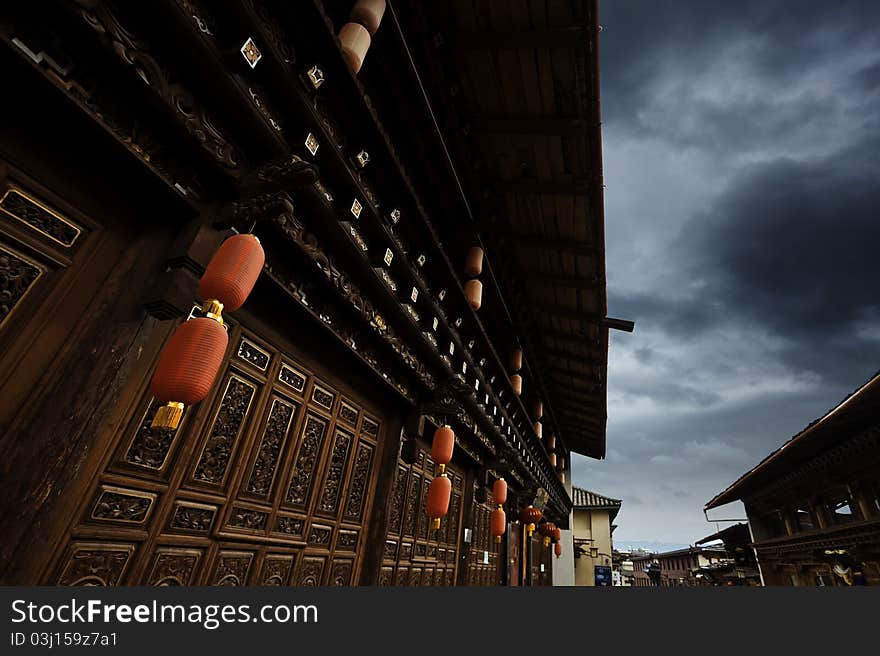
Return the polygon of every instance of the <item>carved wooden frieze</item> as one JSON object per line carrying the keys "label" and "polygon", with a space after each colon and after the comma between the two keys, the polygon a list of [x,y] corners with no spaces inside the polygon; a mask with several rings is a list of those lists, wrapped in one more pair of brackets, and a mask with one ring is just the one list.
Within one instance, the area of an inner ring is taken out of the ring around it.
{"label": "carved wooden frieze", "polygon": [[348,487],[348,494],[343,515],[344,519],[360,523],[365,503],[366,492],[370,479],[374,447],[366,442],[359,442],[357,452]]}
{"label": "carved wooden frieze", "polygon": [[332,527],[315,524],[312,524],[309,530],[308,542],[310,546],[329,548],[331,541],[333,531]]}
{"label": "carved wooden frieze", "polygon": [[304,391],[306,380],[306,376],[289,365],[285,363],[281,368],[278,375],[278,379],[283,383],[287,385],[300,394]]}
{"label": "carved wooden frieze", "polygon": [[286,237],[313,261],[319,271],[337,292],[338,296],[357,312],[383,341],[390,345],[403,363],[430,390],[434,385],[434,379],[415,352],[403,343],[389,326],[381,314],[370,301],[365,298],[357,286],[340,270],[334,265],[331,258],[320,248],[315,236],[305,232],[303,225],[291,214],[285,214],[277,217],[276,222]]}
{"label": "carved wooden frieze", "polygon": [[235,506],[231,512],[227,523],[229,527],[251,531],[263,532],[267,525],[269,514],[268,512]]}
{"label": "carved wooden frieze", "polygon": [[280,554],[267,554],[263,562],[262,571],[260,575],[260,585],[269,586],[283,586],[287,585],[293,569],[294,559],[294,555]]}
{"label": "carved wooden frieze", "polygon": [[73,542],[69,547],[55,584],[65,586],[108,586],[120,584],[136,548],[134,544]]}
{"label": "carved wooden frieze", "polygon": [[347,586],[351,585],[354,566],[353,560],[349,559],[338,559],[334,558],[331,567],[328,585],[335,586]]}
{"label": "carved wooden frieze", "polygon": [[254,366],[261,371],[265,371],[269,365],[270,359],[270,354],[246,338],[242,338],[239,343],[235,357]]}
{"label": "carved wooden frieze", "polygon": [[413,472],[410,477],[408,494],[407,495],[407,504],[403,527],[402,534],[411,536],[415,534],[415,530],[417,525],[419,510],[419,498],[421,487],[421,476]]}
{"label": "carved wooden frieze", "polygon": [[303,429],[300,443],[287,492],[285,499],[288,504],[305,508],[311,495],[312,481],[314,472],[327,429],[327,422],[319,417],[309,414],[306,419]]}
{"label": "carved wooden frieze", "polygon": [[311,398],[313,402],[327,410],[331,410],[334,402],[335,395],[326,389],[316,385],[313,390]]}
{"label": "carved wooden frieze", "polygon": [[321,512],[336,516],[337,512],[347,463],[353,437],[349,434],[337,429],[331,450],[329,461],[326,466],[326,471],[322,490],[317,509]]}
{"label": "carved wooden frieze", "polygon": [[243,586],[248,584],[248,577],[254,557],[254,553],[245,551],[229,551],[221,550],[216,557],[215,563],[207,584],[219,586]]}
{"label": "carved wooden frieze", "polygon": [[127,524],[145,524],[156,499],[156,494],[112,486],[102,485],[99,489],[89,515],[89,519],[93,521]]}
{"label": "carved wooden frieze", "polygon": [[283,445],[295,413],[295,405],[275,396],[272,400],[270,411],[260,439],[257,455],[251,470],[246,489],[249,494],[263,498],[267,497],[271,489]]}
{"label": "carved wooden frieze", "polygon": [[123,458],[125,463],[150,470],[159,471],[163,469],[173,446],[185,423],[186,415],[178,428],[173,430],[153,429],[151,423],[156,412],[161,405],[153,400],[147,409],[132,438],[130,445]]}
{"label": "carved wooden frieze", "polygon": [[407,478],[408,470],[406,467],[398,465],[397,473],[392,491],[391,506],[389,514],[389,531],[399,535],[401,530],[401,523],[404,513],[404,505],[407,486]]}
{"label": "carved wooden frieze", "polygon": [[394,581],[394,567],[382,567],[379,574],[378,585],[384,587],[388,587],[393,585]]}
{"label": "carved wooden frieze", "polygon": [[[185,197],[199,198],[202,194],[201,185],[196,181],[193,169],[173,154],[167,144],[144,118],[144,107],[130,102],[116,87],[97,77],[85,58],[72,56],[68,51],[76,51],[68,45],[66,35],[54,31],[44,22],[39,32],[30,28],[20,31],[12,27],[16,35],[13,42],[34,64],[47,79],[75,102],[96,122],[115,135],[123,146],[175,190]],[[60,66],[58,61],[75,61],[76,66]]]}
{"label": "carved wooden frieze", "polygon": [[326,562],[326,557],[310,556],[303,556],[301,559],[295,582],[296,586],[313,587],[320,586],[322,583],[324,569]]}
{"label": "carved wooden frieze", "polygon": [[0,243],[0,329],[12,314],[15,309],[34,287],[37,281],[46,271],[43,266],[4,244]]}
{"label": "carved wooden frieze", "polygon": [[108,49],[133,71],[141,81],[149,87],[170,112],[205,151],[226,170],[238,175],[242,159],[238,150],[217,126],[216,122],[187,87],[177,81],[167,67],[156,59],[147,41],[141,39],[123,25],[112,4],[103,0],[74,0],[85,23],[106,39]]}
{"label": "carved wooden frieze", "polygon": [[194,480],[219,486],[224,481],[236,441],[240,433],[256,390],[255,386],[233,375],[228,381],[219,409],[210,430],[194,473]]}
{"label": "carved wooden frieze", "polygon": [[300,518],[282,515],[279,515],[276,519],[274,532],[295,539],[303,539],[305,530],[305,520]]}
{"label": "carved wooden frieze", "polygon": [[289,66],[296,62],[296,57],[289,36],[261,0],[243,0],[243,4],[252,11],[270,47],[274,49],[282,64]]}
{"label": "carved wooden frieze", "polygon": [[0,209],[10,217],[16,219],[53,242],[66,248],[72,247],[82,232],[81,228],[75,223],[30,194],[15,187],[10,187],[4,191],[0,197]]}
{"label": "carved wooden frieze", "polygon": [[375,421],[368,417],[364,417],[361,428],[361,433],[368,436],[374,440],[378,438],[379,426],[378,422]]}
{"label": "carved wooden frieze", "polygon": [[353,427],[356,426],[359,412],[358,409],[349,403],[343,401],[340,406],[338,412],[338,417]]}
{"label": "carved wooden frieze", "polygon": [[344,551],[355,552],[357,547],[358,541],[359,531],[351,530],[340,530],[337,535],[336,546],[336,551]]}
{"label": "carved wooden frieze", "polygon": [[216,514],[217,508],[214,506],[192,502],[176,501],[169,522],[169,530],[176,532],[183,532],[201,534],[207,534],[210,530]]}
{"label": "carved wooden frieze", "polygon": [[209,37],[215,37],[217,32],[214,20],[199,0],[175,0],[179,6],[192,20],[200,32]]}
{"label": "carved wooden frieze", "polygon": [[160,548],[155,551],[145,582],[147,585],[158,586],[190,586],[194,584],[203,553],[201,549],[164,548]]}

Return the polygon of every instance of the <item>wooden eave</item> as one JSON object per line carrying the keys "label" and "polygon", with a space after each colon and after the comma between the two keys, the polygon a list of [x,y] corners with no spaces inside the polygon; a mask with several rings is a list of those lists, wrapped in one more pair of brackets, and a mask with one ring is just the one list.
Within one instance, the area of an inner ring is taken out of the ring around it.
{"label": "wooden eave", "polygon": [[[604,458],[607,350],[603,201],[598,87],[597,4],[594,0],[569,2],[511,3],[488,0],[456,0],[424,6],[412,20],[420,29],[422,60],[436,86],[432,88],[443,126],[466,179],[466,189],[478,209],[495,222],[479,235],[501,279],[502,290],[518,321],[524,353],[548,416],[566,448],[593,457]],[[600,409],[603,425],[599,435],[592,426],[587,437],[578,428],[582,421],[556,400],[564,387],[551,372],[568,346],[578,350],[585,347],[584,357],[571,353],[572,365],[588,360],[598,371],[598,384],[586,399]],[[544,312],[564,321],[547,323]],[[445,77],[433,73],[436,66],[443,67]],[[576,430],[560,430],[563,424]]]}
{"label": "wooden eave", "polygon": [[799,465],[854,436],[878,424],[877,409],[880,405],[880,371],[863,385],[830,410],[787,441],[706,504],[708,510],[738,500],[743,500],[776,479],[783,477]]}

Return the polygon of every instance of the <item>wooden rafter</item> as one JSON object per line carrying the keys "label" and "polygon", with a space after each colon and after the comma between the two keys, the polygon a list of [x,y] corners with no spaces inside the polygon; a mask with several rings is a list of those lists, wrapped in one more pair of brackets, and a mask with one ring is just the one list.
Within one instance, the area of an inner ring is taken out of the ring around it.
{"label": "wooden rafter", "polygon": [[592,244],[559,238],[550,238],[539,235],[521,234],[513,233],[512,238],[516,247],[523,248],[539,249],[544,250],[575,255],[588,256],[592,256],[596,255],[596,249]]}
{"label": "wooden rafter", "polygon": [[450,35],[448,39],[449,47],[452,52],[461,51],[515,49],[540,48],[574,48],[583,44],[587,36],[581,26],[528,30],[495,32],[481,31],[460,31]]}
{"label": "wooden rafter", "polygon": [[551,195],[583,195],[589,192],[589,182],[585,180],[551,180],[527,178],[510,180],[499,180],[494,182],[493,186],[499,193]]}
{"label": "wooden rafter", "polygon": [[582,117],[565,117],[550,115],[534,115],[532,116],[481,117],[471,117],[470,122],[477,132],[488,134],[546,135],[551,136],[574,136],[583,135],[588,127],[586,119]]}

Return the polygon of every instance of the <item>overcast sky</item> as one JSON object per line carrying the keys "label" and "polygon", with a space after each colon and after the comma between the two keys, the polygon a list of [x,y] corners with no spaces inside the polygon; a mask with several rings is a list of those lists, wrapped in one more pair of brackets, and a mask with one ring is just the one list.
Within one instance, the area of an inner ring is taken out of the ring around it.
{"label": "overcast sky", "polygon": [[[703,504],[880,368],[880,0],[605,0],[600,2],[602,96],[609,315],[636,321],[633,335],[613,331],[609,358],[607,458],[603,461],[575,458],[573,483],[623,500],[614,544],[644,539],[689,544],[715,531],[702,517]],[[712,515],[739,518],[743,510],[732,505]]]}

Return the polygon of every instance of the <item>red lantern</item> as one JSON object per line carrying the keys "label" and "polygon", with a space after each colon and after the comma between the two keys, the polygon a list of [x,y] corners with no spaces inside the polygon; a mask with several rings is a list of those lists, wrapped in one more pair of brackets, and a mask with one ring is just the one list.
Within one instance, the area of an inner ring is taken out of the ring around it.
{"label": "red lantern", "polygon": [[432,458],[436,464],[440,465],[440,472],[443,473],[446,465],[450,462],[453,454],[455,443],[455,434],[449,425],[443,425],[435,430],[432,443]]}
{"label": "red lantern", "polygon": [[[206,304],[205,310],[209,315],[216,314],[218,318],[221,310],[233,311],[241,307],[251,292],[263,268],[265,261],[265,253],[257,237],[251,234],[244,234],[231,236],[219,248],[210,261],[200,281],[199,288],[199,295]],[[218,309],[216,303],[221,304]]]}
{"label": "red lantern", "polygon": [[549,461],[551,465],[551,466],[555,468],[557,463],[557,457],[555,453],[551,452],[549,455]]}
{"label": "red lantern", "polygon": [[534,418],[537,420],[541,419],[543,415],[543,401],[539,398],[535,399],[533,409]]}
{"label": "red lantern", "polygon": [[550,545],[551,539],[555,525],[550,522],[545,522],[539,526],[539,532],[542,536],[543,540],[543,545],[546,547]]}
{"label": "red lantern", "polygon": [[548,436],[547,441],[547,449],[552,452],[555,448],[556,443],[556,439],[555,434],[552,434]]}
{"label": "red lantern", "polygon": [[520,519],[525,526],[529,537],[532,535],[535,529],[535,524],[540,521],[543,515],[541,511],[531,505],[523,509],[520,514]]}
{"label": "red lantern", "polygon": [[562,547],[561,542],[556,542],[555,546],[554,547],[554,551],[557,558],[557,559],[561,557],[562,553]]}
{"label": "red lantern", "polygon": [[510,363],[510,367],[513,372],[517,372],[522,368],[523,358],[523,354],[521,348],[514,348],[511,354]]}
{"label": "red lantern", "polygon": [[507,498],[508,488],[506,481],[502,478],[499,478],[494,482],[492,491],[494,502],[500,506],[506,503]]}
{"label": "red lantern", "polygon": [[339,40],[343,55],[351,71],[356,75],[360,70],[367,52],[371,44],[371,38],[370,33],[363,25],[353,22],[349,22],[342,27],[339,33]]}
{"label": "red lantern", "polygon": [[495,538],[496,543],[500,543],[503,536],[506,530],[506,513],[500,505],[494,510],[493,510],[490,517],[491,533]]}
{"label": "red lantern", "polygon": [[470,248],[467,253],[464,270],[466,275],[472,277],[480,276],[482,269],[482,265],[484,253],[482,248],[474,246]]}
{"label": "red lantern", "polygon": [[479,310],[481,306],[482,296],[482,284],[480,280],[476,279],[471,279],[466,282],[464,286],[464,290],[467,301],[471,308],[475,311]]}
{"label": "red lantern", "polygon": [[543,434],[543,427],[541,422],[539,421],[535,421],[533,425],[533,428],[535,433],[538,438],[541,438]]}
{"label": "red lantern", "polygon": [[551,538],[554,543],[558,543],[561,539],[561,529],[558,529],[560,528],[554,526],[553,530],[552,531]]}
{"label": "red lantern", "polygon": [[432,520],[432,526],[435,530],[440,528],[440,524],[441,518],[447,514],[450,500],[452,485],[450,480],[445,473],[434,478],[429,487],[426,505],[426,511],[428,515]]}
{"label": "red lantern", "polygon": [[178,427],[185,405],[193,405],[206,397],[220,368],[228,342],[227,334],[220,322],[210,318],[194,318],[179,325],[164,348],[151,382],[151,390],[156,400],[164,404],[156,413],[151,424],[151,428],[174,429]]}
{"label": "red lantern", "polygon": [[375,34],[378,29],[386,8],[386,0],[358,0],[352,9],[350,16],[351,20],[361,24],[369,31],[371,35]]}
{"label": "red lantern", "polygon": [[510,377],[510,381],[514,392],[517,396],[521,395],[522,389],[522,377],[518,374],[514,374]]}

